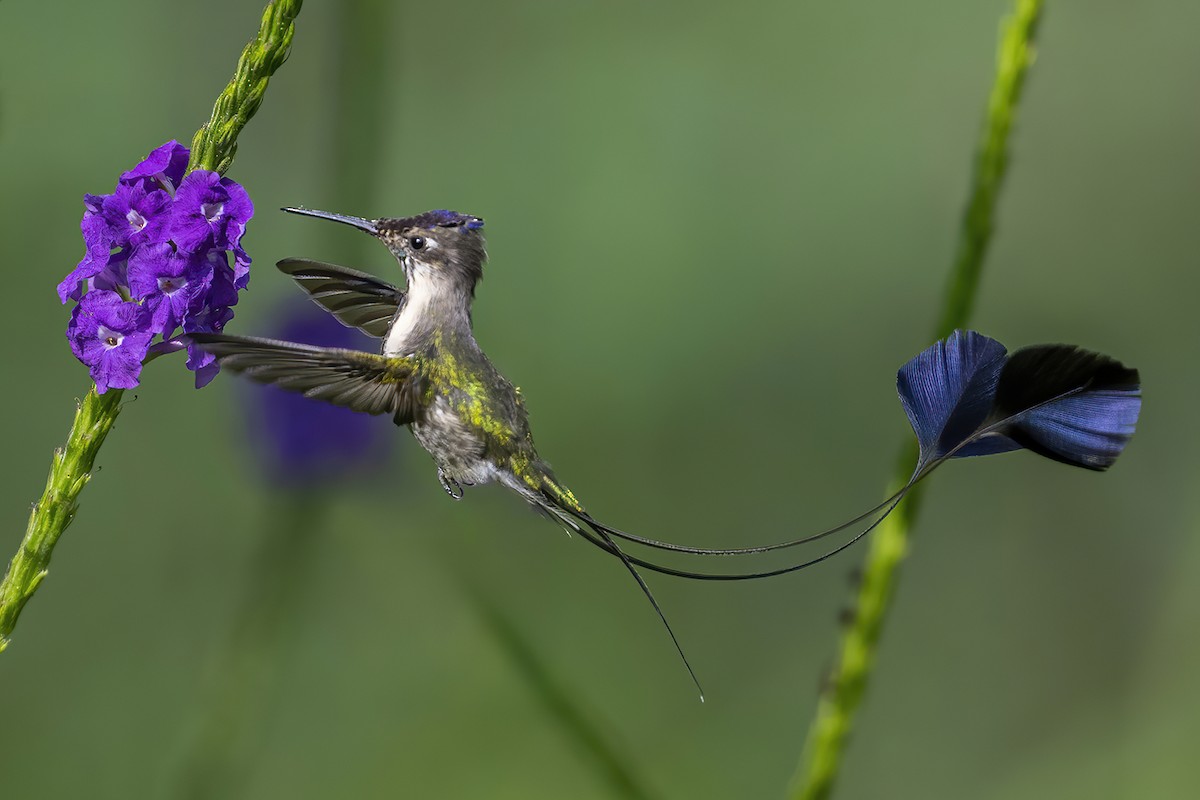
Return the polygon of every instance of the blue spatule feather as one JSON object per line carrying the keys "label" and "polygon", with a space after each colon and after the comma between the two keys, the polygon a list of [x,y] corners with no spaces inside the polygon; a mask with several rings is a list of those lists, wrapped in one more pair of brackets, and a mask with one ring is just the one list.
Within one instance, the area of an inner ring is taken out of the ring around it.
{"label": "blue spatule feather", "polygon": [[972,331],[959,331],[930,347],[899,369],[897,380],[898,393],[918,439],[920,455],[914,477],[922,476],[947,458],[994,454],[1023,448],[1064,463],[1100,471],[1109,468],[1132,436],[1140,408],[1141,394],[1138,373],[1110,357],[1069,345],[1042,345],[1024,348],[1007,357],[1004,347],[994,340]]}
{"label": "blue spatule feather", "polygon": [[1105,470],[1115,462],[1134,432],[1141,405],[1141,392],[1138,372],[1105,355],[1066,345],[1039,345],[1018,350],[1008,360],[1000,377],[992,419],[999,421],[1008,418],[1010,422],[999,426],[1003,434],[1022,446],[1054,460],[1094,470]]}
{"label": "blue spatule feather", "polygon": [[[955,331],[951,336],[931,346],[904,365],[897,373],[897,391],[917,437],[920,450],[917,472],[950,454],[977,433],[992,410],[1001,373],[1005,363],[1006,349],[998,341],[972,331]],[[980,441],[977,454],[997,451],[987,449],[988,443]]]}
{"label": "blue spatule feather", "polygon": [[[665,574],[694,580],[737,581],[765,578],[802,570],[844,551],[880,524],[915,484],[948,459],[1026,449],[1062,462],[1103,471],[1113,463],[1133,433],[1140,408],[1138,373],[1109,357],[1068,345],[1046,345],[1024,348],[1009,356],[1001,343],[974,331],[957,331],[907,362],[897,373],[897,391],[919,442],[919,461],[910,480],[887,500],[852,520],[819,533],[775,544],[737,548],[702,548],[641,537],[604,525],[580,510],[562,509],[578,523],[570,526],[592,544],[622,559],[628,568],[639,567]],[[772,569],[737,573],[714,573],[680,569],[618,551],[614,539],[692,556],[736,556],[760,554],[801,546],[849,529],[855,531],[847,540],[820,555]]]}

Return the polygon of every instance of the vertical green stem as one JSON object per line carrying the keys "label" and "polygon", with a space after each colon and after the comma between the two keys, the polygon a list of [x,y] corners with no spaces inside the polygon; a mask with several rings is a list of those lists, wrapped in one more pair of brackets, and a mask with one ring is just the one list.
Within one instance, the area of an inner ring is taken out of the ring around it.
{"label": "vertical green stem", "polygon": [[938,340],[966,325],[974,306],[987,249],[994,230],[995,208],[1008,166],[1008,142],[1028,70],[1034,59],[1034,40],[1043,5],[1042,0],[1017,0],[1013,15],[1005,22],[997,54],[997,71],[989,98],[983,132],[974,163],[970,197],[962,220],[956,253],[942,307],[942,313],[934,332]]}
{"label": "vertical green stem", "polygon": [[176,776],[173,796],[193,800],[243,796],[245,777],[260,746],[284,654],[312,568],[314,552],[328,512],[327,495],[306,489],[276,493],[265,509],[266,519],[244,596],[234,615],[234,622],[226,645],[218,657],[214,681],[201,707],[201,716],[194,740]]}
{"label": "vertical green stem", "polygon": [[[907,554],[910,534],[922,494],[918,486],[876,530],[865,558],[853,618],[840,637],[836,665],[819,698],[802,759],[790,795],[793,800],[820,800],[830,797],[843,760],[847,740],[873,666],[882,629],[892,600],[900,566]],[[954,263],[935,334],[937,340],[966,325],[976,297],[987,248],[993,232],[996,203],[1006,173],[1008,141],[1028,69],[1033,60],[1033,42],[1043,5],[1042,0],[1016,0],[1015,10],[1004,25],[997,55],[997,71],[989,100],[981,139],[975,159],[970,196],[962,221]],[[889,493],[905,483],[917,456],[914,443],[904,447]]]}
{"label": "vertical green stem", "polygon": [[[80,405],[65,447],[55,451],[45,492],[32,511],[25,536],[0,586],[0,652],[6,647],[22,609],[46,576],[54,547],[77,511],[79,494],[88,481],[96,457],[119,412],[122,390],[111,390],[100,396],[93,387]],[[210,119],[195,135],[189,169],[212,169],[224,173],[232,163],[238,134],[260,106],[269,77],[287,58],[294,30],[294,22],[303,0],[274,0],[267,5],[258,34],[244,50],[232,80],[219,96]]]}

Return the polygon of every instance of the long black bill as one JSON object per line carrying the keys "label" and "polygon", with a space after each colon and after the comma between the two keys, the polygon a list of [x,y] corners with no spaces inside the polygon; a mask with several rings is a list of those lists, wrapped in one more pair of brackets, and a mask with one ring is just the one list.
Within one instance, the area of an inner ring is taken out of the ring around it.
{"label": "long black bill", "polygon": [[298,207],[282,207],[282,211],[295,214],[329,220],[348,225],[373,235],[378,235],[378,230],[374,221],[358,217]]}

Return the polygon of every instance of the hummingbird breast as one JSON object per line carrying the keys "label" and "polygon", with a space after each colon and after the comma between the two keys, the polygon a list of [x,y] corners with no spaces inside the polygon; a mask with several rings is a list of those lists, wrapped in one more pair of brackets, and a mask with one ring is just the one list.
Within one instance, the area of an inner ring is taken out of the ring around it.
{"label": "hummingbird breast", "polygon": [[429,453],[439,467],[448,475],[461,483],[477,485],[490,482],[496,478],[496,467],[487,456],[487,443],[479,431],[466,421],[445,395],[438,394],[425,412],[421,420],[412,423],[411,430],[418,443]]}
{"label": "hummingbird breast", "polygon": [[413,356],[420,360],[429,398],[423,412],[411,424],[411,430],[420,445],[428,451],[444,474],[464,484],[484,484],[501,477],[510,466],[514,452],[533,449],[525,411],[517,390],[484,355],[473,335],[469,314],[470,294],[428,279],[422,273],[414,272],[406,299],[383,342],[383,354],[389,356]]}

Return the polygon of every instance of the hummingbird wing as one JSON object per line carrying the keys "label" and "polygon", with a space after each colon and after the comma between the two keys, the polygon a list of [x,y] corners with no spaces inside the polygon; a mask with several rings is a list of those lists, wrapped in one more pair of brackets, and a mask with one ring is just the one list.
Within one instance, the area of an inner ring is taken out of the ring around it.
{"label": "hummingbird wing", "polygon": [[215,356],[222,367],[264,384],[273,385],[339,406],[374,415],[391,414],[398,425],[408,424],[419,419],[423,409],[421,380],[413,359],[387,357],[355,350],[326,348],[266,339],[216,334],[191,334],[183,340]]}
{"label": "hummingbird wing", "polygon": [[371,275],[338,265],[305,259],[293,258],[277,262],[277,268],[294,279],[310,296],[315,302],[330,312],[344,325],[359,329],[371,336],[381,339],[385,336],[392,320],[405,298],[405,293],[397,287]]}

